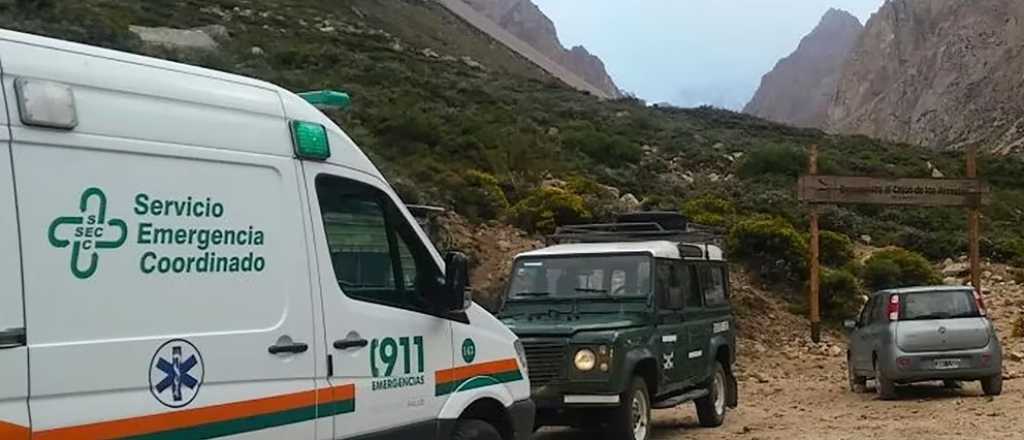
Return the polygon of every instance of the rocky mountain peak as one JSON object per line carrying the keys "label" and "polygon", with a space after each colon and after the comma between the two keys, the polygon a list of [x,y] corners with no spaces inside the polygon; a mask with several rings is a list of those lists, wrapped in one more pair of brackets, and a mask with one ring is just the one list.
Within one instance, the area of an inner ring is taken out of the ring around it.
{"label": "rocky mountain peak", "polygon": [[904,142],[939,147],[957,147],[976,142],[998,152],[1008,152],[1024,148],[1024,54],[1020,49],[1024,44],[1024,3],[1017,0],[980,0],[969,2],[953,0],[889,0],[868,22],[864,36],[844,67],[829,114],[829,128],[834,131],[863,134]]}
{"label": "rocky mountain peak", "polygon": [[764,76],[760,87],[745,108],[744,112],[775,121],[794,125],[812,127],[823,127],[826,122],[829,105],[834,94],[842,66],[863,31],[863,27],[857,18],[848,12],[834,8],[827,11],[815,29],[803,39],[793,53],[779,62],[772,71]]}
{"label": "rocky mountain peak", "polygon": [[559,39],[556,27],[550,18],[546,16],[540,8],[530,0],[462,0],[478,11],[485,15],[507,31],[524,41],[550,59],[583,78],[588,83],[612,96],[617,97],[623,95],[608,73],[602,60],[580,45],[567,50]]}

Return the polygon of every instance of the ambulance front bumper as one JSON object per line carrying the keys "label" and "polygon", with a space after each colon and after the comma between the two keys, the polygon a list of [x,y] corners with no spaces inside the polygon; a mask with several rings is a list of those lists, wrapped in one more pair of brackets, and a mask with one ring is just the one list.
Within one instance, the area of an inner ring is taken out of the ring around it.
{"label": "ambulance front bumper", "polygon": [[534,431],[535,421],[536,407],[534,403],[531,399],[526,399],[512,404],[508,409],[514,431],[514,436],[515,440],[529,440]]}

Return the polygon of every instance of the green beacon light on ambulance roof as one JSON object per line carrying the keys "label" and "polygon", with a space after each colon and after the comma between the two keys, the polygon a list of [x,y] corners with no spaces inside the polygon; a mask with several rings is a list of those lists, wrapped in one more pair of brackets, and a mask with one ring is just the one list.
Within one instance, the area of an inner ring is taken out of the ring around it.
{"label": "green beacon light on ambulance roof", "polygon": [[296,156],[303,159],[318,160],[322,161],[328,159],[331,154],[326,128],[322,124],[311,122],[295,120],[291,122],[291,128]]}
{"label": "green beacon light on ambulance roof", "polygon": [[351,100],[350,96],[346,93],[338,91],[328,90],[322,90],[299,93],[298,95],[305,100],[319,109],[324,110],[343,110],[350,106]]}

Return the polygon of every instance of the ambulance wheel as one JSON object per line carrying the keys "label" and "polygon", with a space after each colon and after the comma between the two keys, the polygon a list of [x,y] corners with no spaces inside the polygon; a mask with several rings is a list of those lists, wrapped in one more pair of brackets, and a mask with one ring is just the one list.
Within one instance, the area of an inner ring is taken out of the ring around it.
{"label": "ambulance wheel", "polygon": [[457,423],[451,438],[453,440],[502,440],[502,437],[497,429],[489,423],[481,420],[470,419],[468,420],[462,420]]}

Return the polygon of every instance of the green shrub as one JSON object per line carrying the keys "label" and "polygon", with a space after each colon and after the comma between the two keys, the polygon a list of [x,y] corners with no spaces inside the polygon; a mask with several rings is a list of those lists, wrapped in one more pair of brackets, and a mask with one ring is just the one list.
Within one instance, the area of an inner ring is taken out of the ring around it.
{"label": "green shrub", "polygon": [[590,212],[593,220],[601,222],[608,222],[613,221],[616,215],[620,214],[621,208],[618,196],[614,189],[603,185],[593,180],[584,177],[574,176],[567,179],[565,189],[572,193],[579,195],[583,198],[586,210]]}
{"label": "green shrub", "polygon": [[984,255],[995,261],[1019,265],[1024,263],[1024,239],[1005,233],[993,233],[991,237],[984,237],[981,241],[981,250]]}
{"label": "green shrub", "polygon": [[892,249],[875,253],[865,263],[863,275],[865,286],[875,291],[885,289],[921,285],[938,284],[941,280],[939,274],[935,271],[930,262],[921,255],[904,249]]}
{"label": "green shrub", "polygon": [[732,222],[736,214],[736,207],[732,202],[713,195],[705,195],[693,199],[687,200],[683,205],[681,210],[690,220],[696,223],[714,226],[726,226]]}
{"label": "green shrub", "polygon": [[614,168],[619,168],[624,165],[636,163],[641,159],[642,153],[640,147],[622,136],[607,134],[591,127],[579,126],[565,133],[562,137],[562,141],[565,148],[570,151],[578,151],[588,156],[595,161]]}
{"label": "green shrub", "polygon": [[863,292],[860,281],[854,274],[844,270],[825,269],[821,272],[820,281],[820,291],[821,310],[823,318],[833,320],[839,320],[847,318],[857,313],[861,304],[860,297]]}
{"label": "green shrub", "polygon": [[727,247],[732,258],[744,261],[751,265],[770,281],[794,281],[806,278],[807,262],[807,243],[803,236],[790,224],[783,219],[768,217],[755,217],[738,222],[731,230],[727,239]]}
{"label": "green shrub", "polygon": [[845,235],[830,231],[822,230],[819,236],[819,243],[820,257],[822,264],[832,267],[840,267],[845,265],[851,261],[854,256],[854,246],[852,240]]}
{"label": "green shrub", "polygon": [[534,190],[529,196],[515,204],[510,211],[510,219],[512,223],[529,232],[548,234],[554,232],[555,228],[560,225],[574,224],[591,220],[592,214],[586,209],[584,199],[580,196],[564,189],[547,187]]}
{"label": "green shrub", "polygon": [[795,178],[807,172],[807,152],[801,149],[788,146],[771,145],[753,151],[746,155],[740,163],[738,173],[741,178],[748,179],[759,177],[765,175],[777,175]]}
{"label": "green shrub", "polygon": [[509,203],[496,178],[492,175],[476,170],[468,170],[462,174],[462,185],[453,192],[453,197],[456,211],[462,214],[472,221],[479,221],[499,219],[504,216],[509,207]]}

